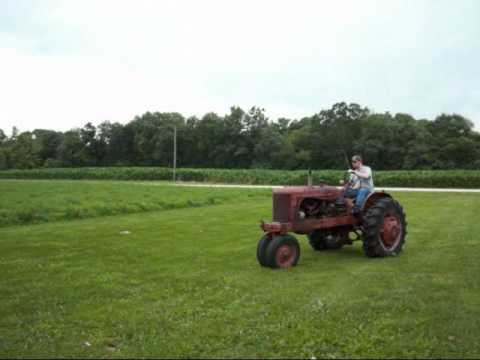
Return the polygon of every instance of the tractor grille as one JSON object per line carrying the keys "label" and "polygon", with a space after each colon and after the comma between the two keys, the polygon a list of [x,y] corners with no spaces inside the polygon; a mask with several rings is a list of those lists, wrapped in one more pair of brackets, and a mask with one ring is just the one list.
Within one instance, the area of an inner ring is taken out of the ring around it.
{"label": "tractor grille", "polygon": [[291,220],[290,217],[291,208],[290,199],[290,194],[273,194],[273,220],[279,222],[287,222]]}

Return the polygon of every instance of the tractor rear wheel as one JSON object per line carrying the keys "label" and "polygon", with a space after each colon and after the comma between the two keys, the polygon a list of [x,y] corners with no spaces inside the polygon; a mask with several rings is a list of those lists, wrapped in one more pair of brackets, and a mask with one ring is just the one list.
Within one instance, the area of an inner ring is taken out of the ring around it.
{"label": "tractor rear wheel", "polygon": [[275,268],[285,268],[292,267],[296,265],[299,259],[300,255],[300,248],[298,240],[290,234],[280,235],[274,236],[272,240],[268,245],[266,252],[266,262],[270,267]]}
{"label": "tractor rear wheel", "polygon": [[332,249],[339,249],[343,247],[343,243],[341,240],[341,234],[333,231],[316,230],[311,233],[307,235],[309,243],[314,250],[319,251],[327,250]]}
{"label": "tractor rear wheel", "polygon": [[380,198],[369,207],[365,211],[362,222],[363,244],[363,248],[366,255],[370,257],[380,257],[393,256],[401,252],[404,244],[407,231],[407,224],[404,211],[401,205],[396,201],[391,198]]}
{"label": "tractor rear wheel", "polygon": [[259,241],[257,247],[257,259],[260,265],[265,267],[270,266],[267,262],[266,255],[266,250],[268,246],[272,239],[272,234],[268,233],[265,233]]}

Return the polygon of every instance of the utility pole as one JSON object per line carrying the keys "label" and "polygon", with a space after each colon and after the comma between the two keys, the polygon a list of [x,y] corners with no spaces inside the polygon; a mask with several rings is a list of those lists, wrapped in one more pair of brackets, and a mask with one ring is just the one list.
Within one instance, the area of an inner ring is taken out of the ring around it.
{"label": "utility pole", "polygon": [[174,126],[174,130],[173,149],[173,180],[174,184],[176,180],[176,158],[177,146],[176,142],[177,132],[176,126]]}

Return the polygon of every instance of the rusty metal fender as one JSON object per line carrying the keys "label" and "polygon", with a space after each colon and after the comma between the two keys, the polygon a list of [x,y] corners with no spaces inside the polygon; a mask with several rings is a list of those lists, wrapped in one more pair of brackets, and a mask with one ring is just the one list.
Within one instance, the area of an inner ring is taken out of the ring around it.
{"label": "rusty metal fender", "polygon": [[369,208],[374,202],[380,198],[392,198],[392,196],[384,191],[376,191],[371,193],[370,193],[364,203],[362,208],[362,212]]}

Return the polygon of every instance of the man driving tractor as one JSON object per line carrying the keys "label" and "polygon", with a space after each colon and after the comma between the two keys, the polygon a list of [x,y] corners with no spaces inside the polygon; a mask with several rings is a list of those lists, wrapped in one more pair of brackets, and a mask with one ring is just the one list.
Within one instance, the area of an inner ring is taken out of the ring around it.
{"label": "man driving tractor", "polygon": [[353,169],[349,169],[348,171],[351,175],[349,187],[346,191],[344,196],[350,198],[355,198],[355,204],[352,213],[357,214],[359,213],[368,194],[374,191],[373,177],[371,168],[365,165],[363,165],[363,161],[361,155],[354,155],[352,158],[352,165]]}
{"label": "man driving tractor", "polygon": [[[339,249],[358,240],[362,241],[363,249],[367,257],[381,257],[394,256],[400,253],[405,242],[407,231],[406,215],[400,203],[389,194],[383,191],[374,191],[372,171],[369,167],[364,165],[361,156],[355,154],[352,158],[352,169],[348,170],[351,178],[347,184],[341,181],[344,186],[332,186],[322,183],[318,186],[312,186],[310,178],[307,186],[288,186],[273,190],[272,221],[261,221],[260,226],[264,233],[257,245],[257,260],[261,266],[275,268],[284,268],[296,266],[300,256],[300,246],[298,241],[291,233],[306,235],[313,250],[318,251]],[[354,239],[349,235],[355,235]]]}

